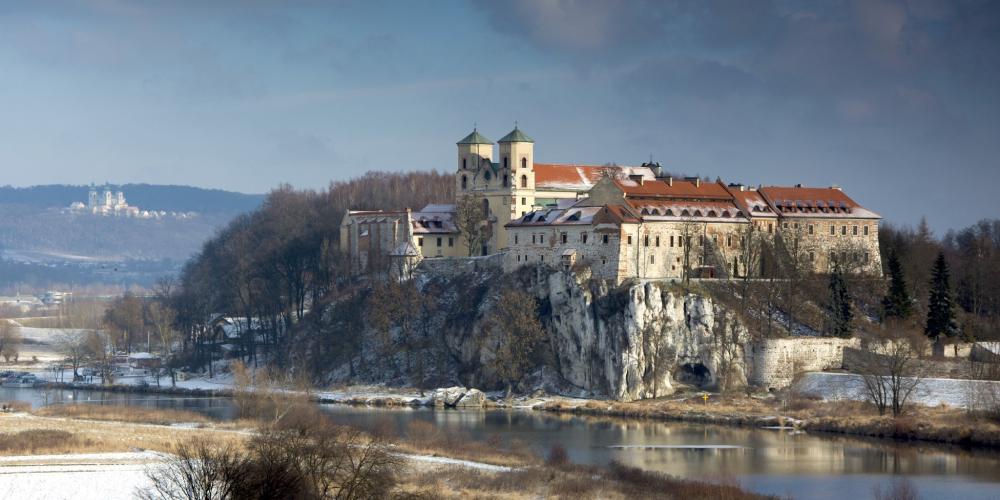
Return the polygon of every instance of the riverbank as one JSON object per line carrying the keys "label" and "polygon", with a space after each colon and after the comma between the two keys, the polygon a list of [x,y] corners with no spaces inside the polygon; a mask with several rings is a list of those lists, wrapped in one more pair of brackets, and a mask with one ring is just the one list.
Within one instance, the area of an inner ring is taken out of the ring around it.
{"label": "riverbank", "polygon": [[[189,442],[209,443],[212,448],[246,447],[257,431],[247,427],[252,421],[226,422],[207,421],[185,412],[158,412],[154,410],[116,407],[125,418],[116,421],[107,409],[84,405],[74,410],[50,410],[44,415],[20,412],[0,414],[0,492],[13,492],[17,498],[132,498],[136,490],[150,486],[148,471],[170,460],[179,444]],[[407,436],[379,437],[388,453],[399,460],[392,489],[397,496],[426,498],[542,498],[571,496],[581,498],[714,498],[747,499],[772,498],[743,491],[736,483],[721,484],[675,478],[614,464],[608,467],[572,465],[556,450],[547,459],[502,443],[476,443],[469,438],[422,427],[408,429]],[[74,492],[74,487],[100,480],[101,488]]]}
{"label": "riverbank", "polygon": [[[815,397],[778,397],[770,395],[753,396],[712,394],[707,401],[701,399],[701,394],[630,402],[568,398],[563,396],[521,397],[504,400],[501,393],[488,393],[482,399],[482,408],[518,409],[586,415],[768,428],[785,428],[803,431],[824,432],[900,440],[918,440],[936,443],[983,447],[1000,447],[1000,423],[975,417],[963,409],[944,405],[934,406],[910,405],[904,417],[879,416],[869,404],[860,401],[842,400],[823,401]],[[281,390],[285,394],[295,394],[317,403],[385,407],[435,407],[434,392],[381,386],[343,386],[322,390],[300,391]],[[160,394],[197,397],[236,397],[247,394],[234,392],[230,381],[221,378],[213,381],[199,379],[181,382],[177,387],[143,384],[119,384],[107,386],[78,383],[48,383],[45,388],[97,390],[114,392]]]}
{"label": "riverbank", "polygon": [[706,400],[699,396],[674,399],[645,400],[636,402],[553,400],[534,406],[535,410],[569,414],[755,427],[833,433],[908,441],[914,440],[952,445],[1000,448],[1000,426],[997,422],[973,416],[963,409],[942,406],[934,407],[911,405],[902,417],[880,416],[869,404],[856,401],[824,401],[813,399],[785,399],[774,397],[748,397],[740,395],[712,395]]}

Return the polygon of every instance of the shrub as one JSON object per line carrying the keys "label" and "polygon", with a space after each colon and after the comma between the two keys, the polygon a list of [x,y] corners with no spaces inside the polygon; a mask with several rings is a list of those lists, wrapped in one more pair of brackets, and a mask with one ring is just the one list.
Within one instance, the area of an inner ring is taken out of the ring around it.
{"label": "shrub", "polygon": [[138,493],[141,498],[169,500],[214,498],[224,499],[299,498],[306,499],[333,498],[349,500],[387,497],[395,484],[395,476],[401,462],[380,441],[366,441],[358,431],[329,425],[315,427],[279,430],[265,429],[251,439],[244,452],[231,447],[214,448],[201,441],[180,445],[166,463],[146,471],[152,486]]}
{"label": "shrub", "polygon": [[559,467],[566,465],[569,461],[567,450],[560,444],[556,443],[551,446],[546,457],[546,464],[550,466]]}
{"label": "shrub", "polygon": [[58,449],[69,450],[86,443],[81,441],[77,436],[67,431],[46,429],[31,429],[12,433],[0,433],[0,452],[7,453],[28,453],[33,454],[41,450],[47,450]]}

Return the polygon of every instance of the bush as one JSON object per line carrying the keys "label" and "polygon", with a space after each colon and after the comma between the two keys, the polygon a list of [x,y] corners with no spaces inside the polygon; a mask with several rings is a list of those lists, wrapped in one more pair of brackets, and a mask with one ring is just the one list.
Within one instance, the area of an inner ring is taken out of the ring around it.
{"label": "bush", "polygon": [[351,499],[387,497],[395,484],[395,476],[401,462],[380,441],[366,441],[358,431],[330,425],[292,429],[265,429],[251,439],[245,452],[230,447],[213,448],[202,441],[181,445],[166,463],[146,471],[152,485],[139,493],[141,498],[170,500],[212,498],[229,499],[291,498],[314,499],[324,498]]}
{"label": "bush", "polygon": [[70,450],[82,444],[90,444],[80,440],[77,436],[67,431],[44,429],[32,429],[11,433],[0,433],[0,453],[26,453],[33,454],[41,450],[51,450],[55,449]]}
{"label": "bush", "polygon": [[550,466],[559,467],[563,466],[569,463],[569,459],[567,451],[563,446],[557,443],[551,446],[546,457],[546,464]]}

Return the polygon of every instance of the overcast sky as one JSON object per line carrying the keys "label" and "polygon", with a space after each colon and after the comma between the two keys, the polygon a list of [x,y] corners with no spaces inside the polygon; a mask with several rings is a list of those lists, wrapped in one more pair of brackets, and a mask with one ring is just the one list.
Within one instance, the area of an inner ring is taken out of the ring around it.
{"label": "overcast sky", "polygon": [[391,2],[25,1],[0,0],[0,184],[135,182],[186,184],[261,193],[282,182],[315,188],[371,170],[454,169],[455,143],[474,126],[494,141],[509,131],[515,121],[536,140],[536,161],[638,164],[652,156],[671,170],[754,184],[842,185],[852,197],[896,223],[915,224],[923,214],[938,232],[1000,213],[1000,1],[877,0],[800,2],[665,0],[623,2],[562,0]]}

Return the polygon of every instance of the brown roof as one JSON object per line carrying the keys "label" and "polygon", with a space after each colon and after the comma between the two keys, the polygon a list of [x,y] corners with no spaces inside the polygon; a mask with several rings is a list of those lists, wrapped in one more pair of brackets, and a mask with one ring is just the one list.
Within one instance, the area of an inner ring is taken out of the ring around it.
{"label": "brown roof", "polygon": [[785,216],[837,216],[842,217],[847,215],[864,218],[881,218],[876,214],[862,207],[838,188],[790,187],[768,186],[758,190],[768,202],[776,213]]}
{"label": "brown roof", "polygon": [[606,171],[614,171],[614,167],[594,165],[534,163],[535,182],[536,188],[567,188],[575,186],[588,187],[596,183]]}
{"label": "brown roof", "polygon": [[619,181],[618,183],[627,197],[679,198],[692,199],[731,199],[732,197],[720,183],[701,181],[697,183],[690,180],[675,179],[670,182],[664,179],[657,179],[640,183],[629,181]]}

